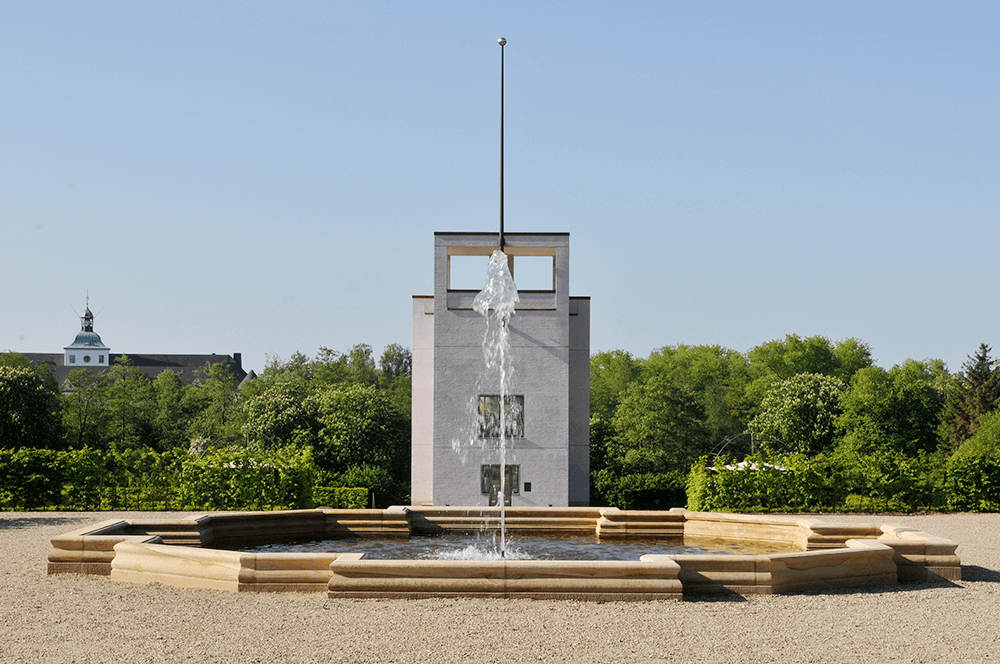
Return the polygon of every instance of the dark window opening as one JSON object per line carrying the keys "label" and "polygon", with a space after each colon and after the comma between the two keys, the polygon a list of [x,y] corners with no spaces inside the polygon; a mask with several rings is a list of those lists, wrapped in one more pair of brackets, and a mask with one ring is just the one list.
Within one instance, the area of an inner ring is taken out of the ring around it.
{"label": "dark window opening", "polygon": [[[490,495],[489,506],[497,506],[500,493],[500,464],[483,464],[481,468],[481,493]],[[504,504],[510,507],[512,495],[519,495],[519,465],[505,465],[504,482]]]}
{"label": "dark window opening", "polygon": [[[478,409],[480,433],[480,438],[501,438],[501,416],[500,405],[501,401],[499,395],[480,395]],[[524,395],[509,395],[504,398],[504,438],[524,438]]]}

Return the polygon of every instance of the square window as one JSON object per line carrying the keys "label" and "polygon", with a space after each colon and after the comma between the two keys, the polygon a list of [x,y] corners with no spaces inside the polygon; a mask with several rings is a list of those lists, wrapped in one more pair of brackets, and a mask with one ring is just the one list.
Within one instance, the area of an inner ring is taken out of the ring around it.
{"label": "square window", "polygon": [[69,354],[69,362],[70,364],[74,364],[76,359],[75,357],[76,356],[71,354],[70,356]]}
{"label": "square window", "polygon": [[504,412],[501,414],[500,406],[501,402],[499,395],[479,395],[478,415],[480,432],[480,438],[501,438],[501,415],[503,418],[505,431],[504,438],[524,438],[524,395],[507,395],[504,399]]}
{"label": "square window", "polygon": [[[490,496],[490,506],[497,505],[500,490],[500,464],[483,464],[481,468],[481,493]],[[505,505],[511,505],[511,495],[519,495],[519,465],[505,465],[504,484]]]}

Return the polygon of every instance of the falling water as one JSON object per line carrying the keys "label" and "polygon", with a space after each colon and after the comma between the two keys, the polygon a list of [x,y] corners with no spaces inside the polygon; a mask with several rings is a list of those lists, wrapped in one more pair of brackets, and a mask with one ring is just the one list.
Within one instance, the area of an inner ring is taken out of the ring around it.
{"label": "falling water", "polygon": [[500,483],[498,501],[500,505],[500,556],[504,557],[505,545],[506,461],[508,405],[507,398],[513,373],[510,356],[509,321],[515,310],[518,297],[517,290],[508,267],[508,257],[500,250],[495,250],[489,261],[486,285],[474,300],[473,308],[486,318],[486,330],[483,343],[484,356],[487,369],[499,375],[499,451],[500,455],[499,474]]}

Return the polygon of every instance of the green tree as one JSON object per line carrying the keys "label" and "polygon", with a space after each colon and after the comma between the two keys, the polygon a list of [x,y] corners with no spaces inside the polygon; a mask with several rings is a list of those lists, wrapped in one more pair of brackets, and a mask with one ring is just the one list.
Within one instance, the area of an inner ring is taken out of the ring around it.
{"label": "green tree", "polygon": [[842,412],[835,423],[842,437],[838,447],[843,450],[866,455],[897,451],[913,457],[920,451],[933,452],[938,446],[937,432],[943,397],[935,386],[935,375],[932,363],[907,360],[904,364],[895,366],[889,372],[877,367],[867,367],[855,373],[848,388],[842,394],[839,402]]}
{"label": "green tree", "polygon": [[412,403],[412,354],[410,350],[398,344],[392,343],[385,348],[379,361],[378,382],[379,388],[388,395],[396,408],[407,417],[411,417]]}
{"label": "green tree", "polygon": [[155,431],[156,447],[161,451],[179,447],[187,447],[188,442],[186,432],[188,421],[188,414],[184,408],[184,397],[185,387],[182,382],[179,373],[171,370],[162,371],[152,382],[155,402],[155,412],[153,418],[153,423]]}
{"label": "green tree", "polygon": [[[628,386],[640,379],[642,371],[642,362],[624,350],[601,351],[592,356],[590,362],[590,466],[592,474],[604,469],[606,464],[607,442],[614,434],[612,420],[623,393]],[[598,490],[592,485],[592,493]]]}
{"label": "green tree", "polygon": [[213,363],[198,372],[198,378],[185,393],[184,407],[189,409],[192,415],[187,434],[191,440],[200,440],[213,447],[231,444],[242,439],[240,428],[241,423],[237,400],[238,392],[238,384],[235,374],[223,363]]}
{"label": "green tree", "polygon": [[661,375],[676,385],[685,387],[697,396],[705,413],[705,425],[714,444],[745,431],[746,424],[752,417],[751,405],[745,395],[750,379],[748,360],[739,352],[716,345],[687,346],[679,345],[659,349],[653,352],[643,365],[643,375]]}
{"label": "green tree", "polygon": [[952,449],[956,448],[964,441],[974,434],[980,419],[997,408],[1000,403],[1000,368],[990,356],[991,348],[984,341],[974,356],[969,356],[956,380],[951,383],[946,394],[946,403],[941,428],[941,435]]}
{"label": "green tree", "polygon": [[14,352],[7,352],[5,353],[0,353],[0,366],[4,366],[16,368],[28,369],[34,373],[40,378],[46,389],[53,394],[58,395],[61,391],[60,387],[52,372],[52,365],[45,363],[34,363],[22,354]]}
{"label": "green tree", "polygon": [[643,362],[624,350],[599,351],[591,357],[590,368],[591,414],[596,415],[610,422],[618,405],[622,393],[633,383],[641,378]]}
{"label": "green tree", "polygon": [[404,500],[407,493],[406,487],[401,485],[385,468],[368,464],[349,466],[344,472],[331,477],[329,485],[333,487],[356,488],[364,488],[368,490],[370,504],[365,506],[384,508],[394,504],[399,504]]}
{"label": "green tree", "polygon": [[[371,385],[348,385],[341,387],[333,386],[321,388],[307,400],[306,406],[316,414],[318,429],[313,443],[315,461],[319,472],[319,484],[330,482],[353,466],[374,466],[384,469],[400,487],[408,487],[410,479],[410,431],[409,420],[395,409],[388,398]],[[398,502],[403,496],[390,496]]]}
{"label": "green tree", "polygon": [[982,416],[979,421],[975,433],[965,440],[955,452],[955,457],[960,455],[970,457],[979,456],[1000,455],[1000,408]]}
{"label": "green tree", "polygon": [[108,383],[105,393],[106,403],[109,414],[108,422],[110,439],[119,450],[155,446],[153,422],[156,410],[156,402],[154,390],[151,382],[140,368],[132,366],[131,360],[126,356],[121,356],[115,360],[108,373]]}
{"label": "green tree", "polygon": [[48,388],[45,381],[35,372],[29,368],[17,368],[9,366],[0,366],[0,448],[17,450],[23,448],[61,448],[61,436],[59,416],[60,405],[57,395]]}
{"label": "green tree", "polygon": [[603,466],[592,470],[592,503],[606,504],[625,509],[663,509],[684,504],[685,479],[691,462],[710,450],[711,435],[705,423],[706,417],[702,403],[696,394],[663,375],[654,374],[627,385],[621,393],[619,402],[611,421],[611,434],[598,447],[603,455]]}
{"label": "green tree", "polygon": [[353,384],[374,386],[378,385],[378,373],[370,345],[361,343],[355,345],[345,354],[330,349],[322,346],[316,358],[310,365],[317,382],[323,385]]}
{"label": "green tree", "polygon": [[873,365],[873,361],[870,346],[856,338],[849,338],[836,343],[834,347],[834,352],[837,358],[837,364],[834,375],[846,383],[850,381],[854,374],[860,370]]}
{"label": "green tree", "polygon": [[612,420],[614,435],[607,443],[608,463],[620,466],[626,473],[661,472],[676,470],[686,471],[697,458],[709,452],[712,444],[703,406],[694,393],[659,375],[653,375],[643,381],[631,384],[625,391]]}
{"label": "green tree", "polygon": [[839,379],[824,375],[811,373],[803,373],[775,383],[764,395],[759,412],[748,425],[749,430],[759,439],[762,447],[773,453],[799,453],[811,455],[830,450],[833,446],[835,438],[835,422],[840,413],[839,399],[844,386]]}
{"label": "green tree", "polygon": [[350,372],[350,383],[357,385],[368,385],[377,386],[379,377],[371,346],[367,344],[357,344],[349,350],[347,365]]}
{"label": "green tree", "polygon": [[772,340],[759,345],[748,352],[749,363],[755,378],[771,374],[779,380],[785,380],[802,373],[832,375],[836,373],[839,367],[839,360],[834,345],[828,338],[818,335],[802,339],[798,334],[789,334],[782,340]]}
{"label": "green tree", "polygon": [[309,407],[315,402],[304,400],[299,391],[299,385],[294,382],[276,381],[272,380],[262,386],[265,388],[252,395],[241,395],[243,413],[242,432],[246,439],[258,441],[263,448],[278,448],[295,443],[308,445],[315,443],[315,432],[318,427],[314,408]]}
{"label": "green tree", "polygon": [[753,381],[749,386],[747,394],[753,403],[760,404],[767,391],[776,383],[802,373],[819,374],[838,378],[846,384],[857,370],[872,365],[871,351],[868,345],[854,338],[847,339],[835,344],[825,337],[817,335],[803,339],[796,334],[786,335],[785,340],[771,340],[748,351],[750,370]]}
{"label": "green tree", "polygon": [[107,449],[108,439],[108,424],[110,416],[106,400],[106,393],[110,380],[108,374],[81,368],[71,371],[65,381],[63,419],[68,445],[78,450],[87,447],[97,449]]}
{"label": "green tree", "polygon": [[314,378],[314,364],[308,357],[297,351],[288,361],[284,362],[277,356],[270,357],[264,369],[256,380],[244,384],[240,389],[241,400],[247,399],[269,390],[274,386],[280,384],[283,392],[290,394],[301,400],[305,400],[313,390],[316,382]]}

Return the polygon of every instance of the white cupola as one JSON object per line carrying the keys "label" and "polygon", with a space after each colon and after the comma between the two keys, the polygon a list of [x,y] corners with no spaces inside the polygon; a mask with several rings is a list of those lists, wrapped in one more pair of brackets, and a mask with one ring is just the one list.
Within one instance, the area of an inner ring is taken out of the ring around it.
{"label": "white cupola", "polygon": [[86,308],[81,317],[81,329],[72,344],[64,348],[64,365],[68,366],[89,367],[87,366],[105,367],[109,366],[110,356],[110,348],[104,345],[99,335],[93,331],[94,316],[89,308],[89,294]]}

